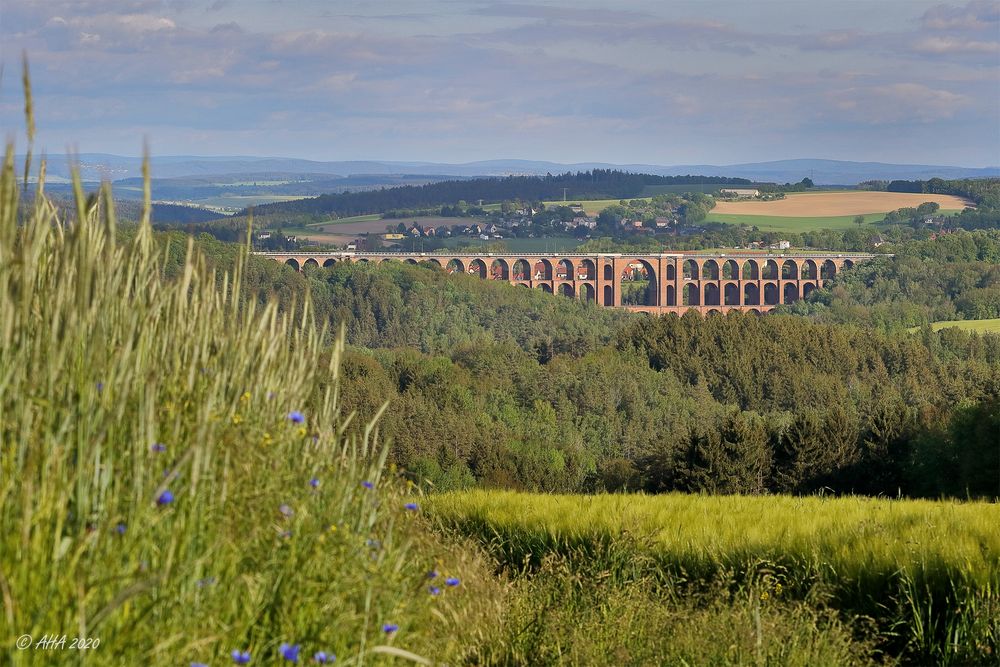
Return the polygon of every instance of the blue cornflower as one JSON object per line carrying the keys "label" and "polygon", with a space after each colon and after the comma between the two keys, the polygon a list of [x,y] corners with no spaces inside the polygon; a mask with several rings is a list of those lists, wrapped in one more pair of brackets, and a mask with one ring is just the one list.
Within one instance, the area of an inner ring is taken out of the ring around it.
{"label": "blue cornflower", "polygon": [[150,448],[152,452],[160,453],[165,452],[167,448],[165,444],[157,442],[153,444]]}
{"label": "blue cornflower", "polygon": [[441,591],[439,587],[434,586],[430,586],[428,589],[430,595],[435,596],[439,595]]}
{"label": "blue cornflower", "polygon": [[298,411],[293,411],[288,414],[287,418],[294,423],[299,424],[304,423],[305,418],[302,412]]}
{"label": "blue cornflower", "polygon": [[445,580],[446,585],[450,587],[456,587],[460,584],[460,580],[454,577],[450,577]]}
{"label": "blue cornflower", "polygon": [[279,505],[279,511],[282,515],[286,517],[290,517],[294,514],[294,510],[290,506],[286,504]]}
{"label": "blue cornflower", "polygon": [[279,646],[279,651],[283,658],[296,664],[298,661],[300,650],[300,645],[291,645],[284,643]]}
{"label": "blue cornflower", "polygon": [[237,649],[232,651],[231,654],[234,664],[244,665],[249,663],[251,659],[251,655],[249,651],[241,651]]}
{"label": "blue cornflower", "polygon": [[416,511],[419,509],[417,504],[412,502],[410,502],[403,505],[406,510],[412,511]]}
{"label": "blue cornflower", "polygon": [[117,524],[115,528],[116,532],[120,535],[124,535],[126,531],[126,524],[122,522],[121,522]]}
{"label": "blue cornflower", "polygon": [[96,384],[96,388],[99,394],[103,393],[104,383],[102,382],[97,382]]}
{"label": "blue cornflower", "polygon": [[394,633],[398,631],[399,627],[397,624],[387,623],[383,625],[383,631],[388,634]]}
{"label": "blue cornflower", "polygon": [[313,661],[320,664],[323,664],[335,662],[336,656],[331,653],[329,654],[323,651],[319,651],[313,655]]}
{"label": "blue cornflower", "polygon": [[190,667],[208,667],[205,663],[193,662],[191,664],[190,662]]}
{"label": "blue cornflower", "polygon": [[433,579],[437,577],[439,573],[435,570],[430,570],[427,575],[429,579]]}
{"label": "blue cornflower", "polygon": [[319,479],[315,477],[311,479],[309,483],[312,488],[316,488],[320,485],[320,481]]}
{"label": "blue cornflower", "polygon": [[374,484],[372,482],[368,481],[363,481],[362,484],[363,487],[370,490],[374,488]]}
{"label": "blue cornflower", "polygon": [[166,505],[172,503],[174,499],[174,495],[170,490],[165,490],[157,497],[156,501],[158,505]]}

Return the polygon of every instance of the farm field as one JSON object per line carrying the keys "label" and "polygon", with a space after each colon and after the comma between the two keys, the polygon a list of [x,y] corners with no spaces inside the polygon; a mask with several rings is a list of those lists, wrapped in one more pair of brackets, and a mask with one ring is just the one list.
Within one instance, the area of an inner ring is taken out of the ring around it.
{"label": "farm field", "polygon": [[339,218],[337,220],[311,223],[307,223],[306,227],[322,227],[332,225],[348,224],[358,222],[367,222],[382,219],[382,214],[370,214],[366,215],[362,215]]}
{"label": "farm field", "polygon": [[853,216],[860,214],[883,213],[905,207],[916,207],[923,202],[936,202],[944,210],[961,210],[972,203],[958,197],[950,195],[856,191],[831,192],[797,193],[788,194],[785,199],[772,201],[718,201],[712,212],[718,215],[726,214],[785,217],[814,217]]}
{"label": "farm field", "polygon": [[830,498],[777,496],[631,495],[572,496],[477,490],[428,497],[428,509],[445,528],[478,540],[503,568],[543,568],[547,558],[559,557],[581,572],[624,569],[638,577],[652,577],[668,588],[708,585],[722,576],[737,586],[757,584],[761,601],[772,598],[807,600],[817,595],[843,614],[879,618],[880,644],[899,647],[901,642],[923,663],[938,655],[945,636],[960,644],[966,661],[977,663],[995,650],[1000,622],[1000,505],[983,502],[896,500],[855,497]]}

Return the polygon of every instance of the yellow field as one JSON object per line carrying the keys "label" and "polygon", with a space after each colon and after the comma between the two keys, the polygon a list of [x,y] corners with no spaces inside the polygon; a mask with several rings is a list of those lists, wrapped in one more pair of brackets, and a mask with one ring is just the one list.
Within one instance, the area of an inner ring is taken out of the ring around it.
{"label": "yellow field", "polygon": [[783,217],[826,217],[878,213],[883,213],[906,207],[916,207],[925,202],[937,202],[942,209],[961,209],[974,204],[959,197],[947,195],[857,191],[798,193],[788,194],[785,199],[772,201],[718,201],[711,213],[720,214],[753,215]]}

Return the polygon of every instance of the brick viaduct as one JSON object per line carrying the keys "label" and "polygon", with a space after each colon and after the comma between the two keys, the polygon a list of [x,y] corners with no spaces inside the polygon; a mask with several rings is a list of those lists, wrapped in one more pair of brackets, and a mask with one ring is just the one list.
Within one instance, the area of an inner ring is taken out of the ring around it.
{"label": "brick viaduct", "polygon": [[735,310],[765,312],[780,304],[793,303],[855,263],[876,257],[870,254],[797,253],[776,254],[747,251],[707,253],[697,252],[649,254],[601,253],[444,254],[440,253],[387,253],[365,252],[295,253],[279,252],[257,253],[301,270],[308,266],[328,267],[340,262],[360,262],[379,263],[393,261],[435,264],[450,273],[460,272],[576,298],[603,305],[653,313],[680,313],[692,308],[705,314]]}

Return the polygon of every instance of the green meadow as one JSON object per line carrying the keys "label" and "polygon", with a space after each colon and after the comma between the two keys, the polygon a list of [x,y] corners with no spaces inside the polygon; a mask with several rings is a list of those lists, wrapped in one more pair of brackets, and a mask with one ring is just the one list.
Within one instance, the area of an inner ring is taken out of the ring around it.
{"label": "green meadow", "polygon": [[[741,224],[758,227],[761,231],[800,233],[824,229],[843,230],[856,228],[855,216],[797,217],[786,217],[714,213],[710,211],[705,221],[732,224]],[[885,213],[871,213],[864,216],[866,224],[878,224],[885,218]],[[957,210],[941,210],[943,214],[957,213]]]}
{"label": "green meadow", "polygon": [[[798,217],[785,217],[733,214],[718,214],[710,211],[705,221],[755,226],[763,231],[784,232],[803,232],[830,229],[844,230],[858,227],[854,221],[856,216]],[[864,215],[866,224],[874,224],[882,221],[885,213],[874,213]]]}
{"label": "green meadow", "polygon": [[[931,323],[931,329],[935,331],[939,331],[946,328],[958,328],[967,331],[979,333],[996,333],[1000,334],[1000,319],[985,319],[981,320],[960,320],[940,321]],[[910,331],[914,332],[919,330],[919,327],[910,328]]]}
{"label": "green meadow", "polygon": [[[617,205],[620,203],[621,199],[596,199],[594,200],[567,200],[566,202],[560,201],[547,201],[542,203],[548,208],[552,208],[560,206],[572,206],[577,205],[581,206],[588,215],[596,215],[602,210],[610,206]],[[650,200],[652,197],[636,197],[634,198],[628,198],[628,200]]]}

